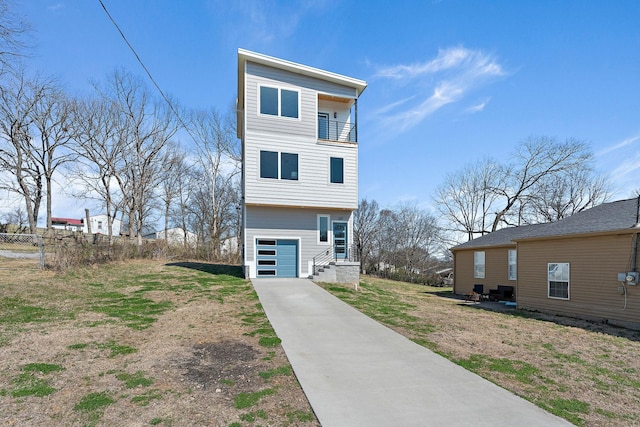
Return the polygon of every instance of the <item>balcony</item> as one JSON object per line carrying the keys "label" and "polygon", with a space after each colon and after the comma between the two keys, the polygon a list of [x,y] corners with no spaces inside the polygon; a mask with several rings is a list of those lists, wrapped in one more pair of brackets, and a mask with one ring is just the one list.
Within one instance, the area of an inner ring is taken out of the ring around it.
{"label": "balcony", "polygon": [[350,122],[343,122],[329,119],[328,115],[320,114],[318,116],[318,139],[321,140],[342,142],[353,143],[357,143],[357,125]]}

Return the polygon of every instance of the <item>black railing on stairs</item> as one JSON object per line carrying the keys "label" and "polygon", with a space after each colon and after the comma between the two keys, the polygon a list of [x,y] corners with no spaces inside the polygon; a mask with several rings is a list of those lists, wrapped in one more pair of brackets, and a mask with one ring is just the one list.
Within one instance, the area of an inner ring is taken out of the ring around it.
{"label": "black railing on stairs", "polygon": [[337,252],[335,246],[329,247],[313,257],[313,274],[318,275],[320,269],[326,267],[332,263],[343,262],[359,262],[358,255],[355,245],[351,245],[338,251]]}

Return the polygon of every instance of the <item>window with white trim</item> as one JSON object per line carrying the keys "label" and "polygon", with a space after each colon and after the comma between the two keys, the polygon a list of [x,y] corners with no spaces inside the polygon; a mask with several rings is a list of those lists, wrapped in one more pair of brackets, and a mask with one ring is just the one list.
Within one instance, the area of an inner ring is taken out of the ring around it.
{"label": "window with white trim", "polygon": [[298,180],[298,154],[292,153],[282,153],[260,150],[260,177],[265,178],[287,180]]}
{"label": "window with white trim", "polygon": [[517,251],[515,250],[509,250],[508,253],[508,280],[517,280]]}
{"label": "window with white trim", "polygon": [[259,110],[259,114],[293,118],[299,118],[299,91],[287,89],[265,86],[259,86]]}
{"label": "window with white trim", "polygon": [[570,263],[548,263],[548,297],[551,298],[568,300],[569,298]]}
{"label": "window with white trim", "polygon": [[344,183],[344,158],[330,157],[330,182],[333,183],[340,183],[340,184]]}
{"label": "window with white trim", "polygon": [[329,223],[330,217],[327,215],[318,215],[318,243],[329,243]]}
{"label": "window with white trim", "polygon": [[485,251],[475,251],[474,254],[474,278],[485,278]]}

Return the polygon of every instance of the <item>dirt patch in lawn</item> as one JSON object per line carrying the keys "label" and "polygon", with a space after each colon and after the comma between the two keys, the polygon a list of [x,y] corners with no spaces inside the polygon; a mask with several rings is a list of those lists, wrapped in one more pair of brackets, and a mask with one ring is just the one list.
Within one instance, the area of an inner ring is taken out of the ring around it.
{"label": "dirt patch in lawn", "polygon": [[79,426],[148,425],[171,426],[319,426],[280,345],[261,346],[260,339],[274,335],[249,282],[229,274],[216,274],[223,270],[203,264],[166,265],[160,262],[138,261],[63,273],[41,272],[0,273],[0,425]]}

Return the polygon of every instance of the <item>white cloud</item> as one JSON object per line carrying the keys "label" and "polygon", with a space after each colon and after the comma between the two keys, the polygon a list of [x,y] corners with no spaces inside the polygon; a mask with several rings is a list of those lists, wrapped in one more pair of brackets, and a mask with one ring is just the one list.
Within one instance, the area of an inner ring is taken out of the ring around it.
{"label": "white cloud", "polygon": [[489,102],[491,98],[487,98],[487,99],[480,103],[472,106],[466,109],[467,114],[468,113],[474,113],[483,111],[486,106]]}
{"label": "white cloud", "polygon": [[218,14],[226,12],[232,15],[230,21],[236,21],[243,24],[229,30],[235,34],[234,38],[240,37],[248,44],[258,43],[262,45],[267,45],[293,36],[307,15],[315,13],[321,13],[327,9],[328,2],[324,0],[310,0],[294,3],[283,3],[273,0],[247,0],[231,2],[218,0],[212,3],[211,10]]}
{"label": "white cloud", "polygon": [[618,143],[612,145],[601,150],[596,153],[596,156],[602,156],[618,150],[640,140],[640,135],[636,135],[638,136],[631,137],[624,140]]}
{"label": "white cloud", "polygon": [[50,6],[49,5],[47,9],[53,12],[55,12],[64,8],[66,6],[62,3],[57,3],[55,4]]}
{"label": "white cloud", "polygon": [[[407,64],[401,64],[379,68],[374,75],[374,79],[385,79],[393,81],[403,86],[409,86],[412,93],[411,98],[405,97],[399,101],[393,100],[380,110],[390,114],[386,119],[386,125],[398,125],[402,131],[413,127],[430,115],[447,105],[461,101],[469,92],[485,85],[492,80],[508,75],[502,65],[498,63],[496,58],[479,50],[473,50],[462,47],[440,49],[436,58],[421,63]],[[473,112],[481,111],[486,105],[486,101],[474,107]],[[412,98],[423,101],[415,103],[406,102]],[[394,92],[402,94],[401,90]]]}
{"label": "white cloud", "polygon": [[391,110],[395,109],[397,107],[410,101],[415,97],[413,96],[409,96],[409,97],[393,102],[382,107],[375,111],[374,114],[379,115],[385,114],[386,113]]}

